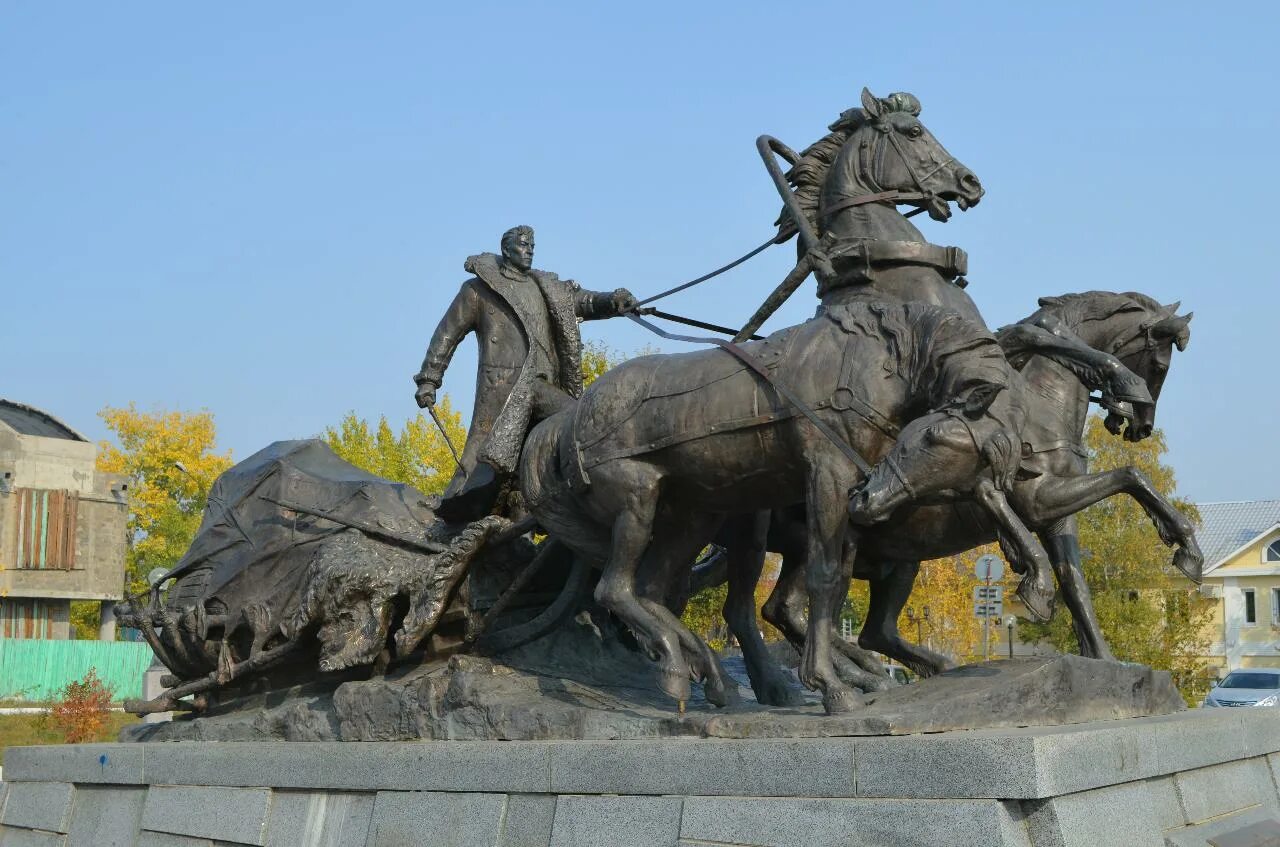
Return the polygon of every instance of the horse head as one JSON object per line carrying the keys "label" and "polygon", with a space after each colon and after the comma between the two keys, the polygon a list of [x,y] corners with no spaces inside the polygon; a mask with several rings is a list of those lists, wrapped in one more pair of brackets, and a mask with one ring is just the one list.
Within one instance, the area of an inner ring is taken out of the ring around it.
{"label": "horse head", "polygon": [[986,382],[975,387],[952,407],[916,418],[903,427],[890,451],[873,468],[867,478],[852,491],[848,508],[850,519],[857,524],[867,526],[887,520],[899,507],[911,503],[928,502],[930,495],[970,490],[978,474],[986,467],[990,468],[999,489],[1007,488],[1018,466],[1020,455],[1018,438],[1009,434],[1008,427],[986,412],[1001,392],[1002,386]]}
{"label": "horse head", "polygon": [[977,204],[985,192],[977,176],[953,157],[919,120],[921,105],[916,97],[907,93],[895,93],[880,99],[864,87],[861,108],[846,111],[832,127],[834,132],[847,131],[848,139],[840,154],[845,166],[830,168],[823,194],[832,197],[848,197],[897,191],[901,196],[889,199],[926,209],[933,220],[946,221],[951,216],[950,203],[955,202],[963,211]]}
{"label": "horse head", "polygon": [[1154,299],[1139,293],[1090,292],[1040,299],[1041,307],[1059,310],[1065,322],[1091,346],[1111,354],[1145,382],[1151,397],[1151,403],[1134,403],[1132,417],[1112,409],[1104,420],[1108,431],[1131,442],[1141,441],[1152,434],[1155,424],[1156,407],[1170,366],[1174,349],[1184,352],[1190,340],[1190,322],[1194,314],[1177,315],[1180,303],[1162,305]]}

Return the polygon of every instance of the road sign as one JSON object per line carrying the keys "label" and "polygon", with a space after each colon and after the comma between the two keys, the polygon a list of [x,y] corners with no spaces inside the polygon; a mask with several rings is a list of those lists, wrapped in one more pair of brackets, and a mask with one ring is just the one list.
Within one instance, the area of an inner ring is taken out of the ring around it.
{"label": "road sign", "polygon": [[976,617],[986,619],[999,619],[1003,614],[1003,605],[1001,601],[993,601],[989,602],[974,602],[974,613]]}
{"label": "road sign", "polygon": [[981,585],[973,587],[973,599],[975,603],[980,602],[1002,602],[1004,587],[1000,585]]}
{"label": "road sign", "polygon": [[983,580],[999,580],[1003,575],[1004,567],[1004,563],[998,556],[991,554],[985,554],[978,558],[975,564],[975,573],[978,579]]}

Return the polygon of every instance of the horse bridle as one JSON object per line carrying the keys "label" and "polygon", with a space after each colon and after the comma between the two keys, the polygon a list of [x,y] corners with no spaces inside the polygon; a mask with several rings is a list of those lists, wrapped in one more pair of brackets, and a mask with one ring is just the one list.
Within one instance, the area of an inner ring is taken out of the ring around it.
{"label": "horse bridle", "polygon": [[[927,204],[932,203],[938,193],[926,188],[926,181],[942,169],[957,161],[950,154],[922,176],[916,171],[893,127],[889,126],[886,131],[878,131],[879,141],[872,156],[875,171],[883,175],[885,154],[889,145],[893,146],[916,189],[915,193],[896,189],[882,190],[869,194],[844,199],[823,210],[823,217],[829,217],[842,210],[852,207],[873,203],[890,201],[894,202],[923,201]],[[880,188],[881,180],[868,164],[867,158],[862,155],[866,146],[865,142],[860,142],[858,160],[859,178],[872,188]],[[908,213],[909,217],[924,211],[923,207]],[[879,122],[869,126],[879,126]]]}

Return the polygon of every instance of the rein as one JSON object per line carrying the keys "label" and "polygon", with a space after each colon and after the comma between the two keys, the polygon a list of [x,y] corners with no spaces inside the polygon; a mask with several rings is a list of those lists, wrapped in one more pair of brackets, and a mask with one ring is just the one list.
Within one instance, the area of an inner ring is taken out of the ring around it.
{"label": "rein", "polygon": [[657,335],[665,339],[693,343],[707,343],[720,347],[746,365],[794,407],[833,445],[866,476],[870,475],[872,469],[870,464],[846,441],[817,416],[816,412],[800,399],[786,386],[775,378],[761,363],[735,343],[712,337],[685,336],[667,332],[647,321],[635,313],[628,313],[628,318]]}

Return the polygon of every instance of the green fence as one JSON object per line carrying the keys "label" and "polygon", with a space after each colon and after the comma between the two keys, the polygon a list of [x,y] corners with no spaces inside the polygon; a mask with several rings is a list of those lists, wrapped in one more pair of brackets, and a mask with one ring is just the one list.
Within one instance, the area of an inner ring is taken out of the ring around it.
{"label": "green fence", "polygon": [[149,645],[140,642],[75,640],[11,639],[0,638],[0,699],[52,700],[68,682],[83,678],[92,666],[103,683],[113,688],[115,700],[142,696],[143,674],[152,662],[153,654]]}

